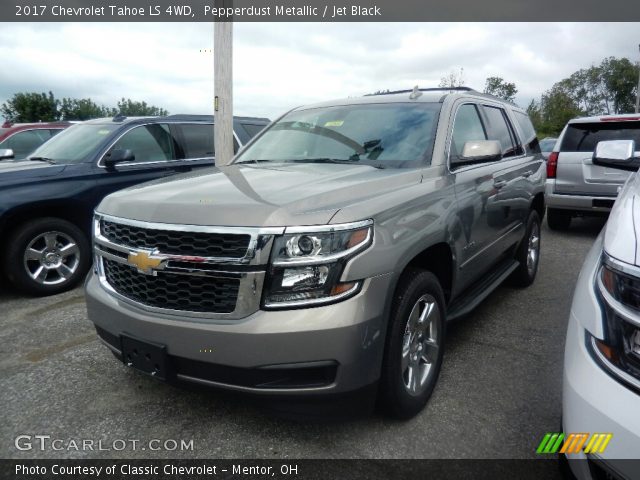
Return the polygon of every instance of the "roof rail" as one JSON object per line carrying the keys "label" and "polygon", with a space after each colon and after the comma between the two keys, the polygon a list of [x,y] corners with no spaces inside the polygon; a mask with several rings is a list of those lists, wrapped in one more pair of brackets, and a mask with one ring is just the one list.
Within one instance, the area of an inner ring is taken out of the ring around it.
{"label": "roof rail", "polygon": [[[416,90],[423,92],[453,91],[465,91],[478,92],[471,87],[459,86],[457,87],[439,87],[423,88],[419,88]],[[416,89],[408,89],[404,90],[400,90],[381,92],[379,93],[367,94],[364,96],[386,95],[408,93],[413,93]]]}

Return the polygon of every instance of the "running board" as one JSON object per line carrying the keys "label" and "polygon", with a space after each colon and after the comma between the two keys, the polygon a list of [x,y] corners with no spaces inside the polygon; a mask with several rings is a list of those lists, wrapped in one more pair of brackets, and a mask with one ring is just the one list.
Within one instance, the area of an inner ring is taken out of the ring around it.
{"label": "running board", "polygon": [[483,281],[475,284],[466,292],[452,303],[447,314],[447,321],[458,319],[469,313],[483,301],[501,284],[519,267],[519,263],[515,260],[511,258],[502,262],[489,273]]}

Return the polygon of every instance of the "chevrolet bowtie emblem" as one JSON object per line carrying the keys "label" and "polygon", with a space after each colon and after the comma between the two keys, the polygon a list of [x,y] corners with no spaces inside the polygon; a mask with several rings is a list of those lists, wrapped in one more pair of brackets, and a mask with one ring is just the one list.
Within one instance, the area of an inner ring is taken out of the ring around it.
{"label": "chevrolet bowtie emblem", "polygon": [[157,254],[157,250],[150,251],[144,250],[137,251],[132,251],[128,256],[128,262],[131,266],[135,266],[139,272],[149,275],[156,275],[156,271],[164,269],[167,258]]}

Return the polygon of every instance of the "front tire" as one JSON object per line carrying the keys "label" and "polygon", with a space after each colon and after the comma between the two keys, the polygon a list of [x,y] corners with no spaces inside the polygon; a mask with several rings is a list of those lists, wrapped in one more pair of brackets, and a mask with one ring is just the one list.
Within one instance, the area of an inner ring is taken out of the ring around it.
{"label": "front tire", "polygon": [[8,279],[17,289],[32,295],[42,296],[60,293],[76,286],[84,277],[90,266],[90,247],[85,235],[77,226],[65,220],[52,217],[46,217],[29,221],[16,228],[9,237],[3,260],[4,270]]}
{"label": "front tire", "polygon": [[529,215],[525,235],[517,249],[516,258],[519,264],[518,268],[514,271],[511,278],[512,282],[515,286],[524,288],[529,286],[534,282],[538,268],[540,255],[541,231],[539,214],[533,209]]}
{"label": "front tire", "polygon": [[387,336],[381,382],[381,401],[387,413],[396,418],[405,419],[413,417],[423,409],[434,390],[441,368],[443,356],[445,332],[445,305],[443,292],[436,276],[427,271],[411,269],[400,280],[394,299],[390,319],[389,331]]}

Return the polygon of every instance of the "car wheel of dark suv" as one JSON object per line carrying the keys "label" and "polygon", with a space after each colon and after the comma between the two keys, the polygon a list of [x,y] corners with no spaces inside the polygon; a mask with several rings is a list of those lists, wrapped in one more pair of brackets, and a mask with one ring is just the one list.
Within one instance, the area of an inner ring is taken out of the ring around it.
{"label": "car wheel of dark suv", "polygon": [[8,241],[3,262],[6,276],[15,287],[26,293],[37,295],[49,295],[63,292],[77,285],[85,275],[91,264],[89,243],[82,231],[70,222],[58,218],[48,217],[33,220],[25,223],[13,231]]}
{"label": "car wheel of dark suv", "polygon": [[536,277],[539,263],[541,236],[540,219],[538,213],[533,209],[529,215],[525,235],[519,245],[515,258],[519,264],[518,268],[514,271],[511,277],[511,282],[518,287],[527,287],[533,283]]}
{"label": "car wheel of dark suv", "polygon": [[394,417],[404,419],[411,418],[422,410],[434,390],[442,364],[445,332],[445,305],[443,292],[436,276],[427,271],[411,269],[400,280],[395,296],[390,318],[391,323],[387,337],[381,382],[381,402],[386,411]]}

